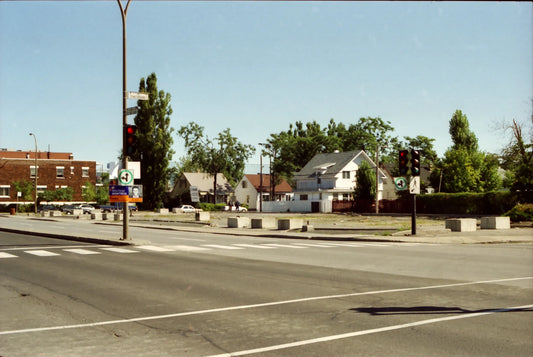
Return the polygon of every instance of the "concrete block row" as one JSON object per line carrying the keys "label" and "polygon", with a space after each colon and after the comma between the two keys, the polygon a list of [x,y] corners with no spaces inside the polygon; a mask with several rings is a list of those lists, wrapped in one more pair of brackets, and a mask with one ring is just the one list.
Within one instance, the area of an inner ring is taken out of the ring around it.
{"label": "concrete block row", "polygon": [[294,218],[290,219],[277,219],[273,217],[253,218],[251,220],[247,217],[228,217],[228,228],[241,228],[264,229],[268,229],[289,230],[293,230],[302,229],[303,225],[303,220]]}
{"label": "concrete block row", "polygon": [[[463,232],[476,231],[477,227],[477,223],[476,219],[470,218],[459,218],[455,219],[447,219],[445,222],[445,228],[449,229],[453,232]],[[510,217],[482,217],[480,229],[510,229]]]}

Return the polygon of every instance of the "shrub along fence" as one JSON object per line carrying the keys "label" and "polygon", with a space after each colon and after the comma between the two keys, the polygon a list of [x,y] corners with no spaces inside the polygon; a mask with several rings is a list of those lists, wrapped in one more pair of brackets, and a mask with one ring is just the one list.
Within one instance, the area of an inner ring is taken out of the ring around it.
{"label": "shrub along fence", "polygon": [[[436,214],[458,214],[487,215],[500,215],[506,213],[519,203],[529,203],[533,202],[533,195],[529,193],[503,192],[472,193],[441,193],[417,195],[417,213]],[[412,197],[405,197],[394,200],[380,200],[380,213],[410,213],[412,208]],[[375,207],[373,202],[369,200],[356,200],[354,210],[361,213],[370,213],[375,212]]]}

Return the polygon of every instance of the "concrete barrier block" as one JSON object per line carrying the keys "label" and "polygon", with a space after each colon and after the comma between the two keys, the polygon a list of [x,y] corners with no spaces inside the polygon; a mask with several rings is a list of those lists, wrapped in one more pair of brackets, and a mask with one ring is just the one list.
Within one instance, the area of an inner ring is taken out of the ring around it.
{"label": "concrete barrier block", "polygon": [[198,221],[210,221],[210,212],[206,211],[195,212],[195,220]]}
{"label": "concrete barrier block", "polygon": [[159,210],[158,208],[158,213],[161,214],[169,214],[169,212],[168,208],[160,208]]}
{"label": "concrete barrier block", "polygon": [[102,218],[103,214],[99,212],[95,212],[91,213],[91,219],[94,220],[102,220]]}
{"label": "concrete barrier block", "polygon": [[464,218],[460,218],[462,219],[450,219],[446,220],[445,225],[446,228],[451,229],[452,232],[461,232],[476,231],[477,227],[477,224],[476,219]]}
{"label": "concrete barrier block", "polygon": [[481,219],[481,229],[510,229],[510,217],[484,217],[482,218]]}
{"label": "concrete barrier block", "polygon": [[274,217],[263,217],[261,218],[252,218],[251,221],[251,228],[254,229],[275,229],[276,227],[276,221]]}
{"label": "concrete barrier block", "polygon": [[49,211],[49,216],[52,217],[57,216],[61,216],[62,212],[60,211],[53,210]]}
{"label": "concrete barrier block", "polygon": [[246,217],[229,217],[228,220],[228,228],[249,228],[250,226],[250,218]]}
{"label": "concrete barrier block", "polygon": [[305,224],[302,227],[302,232],[311,232],[315,230],[313,225]]}
{"label": "concrete barrier block", "polygon": [[123,215],[119,213],[115,213],[114,215],[113,213],[113,217],[114,221],[121,221],[123,217]]}
{"label": "concrete barrier block", "polygon": [[278,230],[290,230],[301,229],[303,225],[303,220],[301,219],[297,219],[294,218],[290,219],[279,219],[278,222]]}
{"label": "concrete barrier block", "polygon": [[176,207],[174,208],[172,208],[172,213],[181,213],[180,209]]}

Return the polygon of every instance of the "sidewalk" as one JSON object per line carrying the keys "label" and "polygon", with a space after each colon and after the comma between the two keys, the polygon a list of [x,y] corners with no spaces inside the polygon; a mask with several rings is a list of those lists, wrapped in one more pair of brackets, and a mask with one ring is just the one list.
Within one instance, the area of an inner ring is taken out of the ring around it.
{"label": "sidewalk", "polygon": [[[232,228],[211,226],[204,224],[195,224],[191,221],[156,222],[156,226],[153,221],[130,219],[130,227],[139,227],[149,229],[173,230],[183,232],[217,234],[270,238],[280,238],[314,240],[401,242],[410,243],[455,244],[486,244],[509,243],[533,243],[533,228],[514,228],[503,230],[479,230],[472,232],[453,232],[444,228],[444,224],[425,225],[417,226],[417,234],[412,237],[410,229],[405,231],[399,231],[386,235],[375,234],[370,231],[363,234],[354,234],[349,232],[362,228],[339,227],[315,227],[318,231],[305,232],[264,229]],[[106,244],[128,245],[145,244],[150,242],[135,239],[126,241],[118,239],[121,237],[103,237],[96,232],[71,232],[67,234],[62,230],[42,227],[35,229],[25,227],[21,223],[26,220],[35,220],[59,222],[63,221],[74,222],[86,225],[113,225],[122,227],[122,222],[104,221],[93,221],[85,219],[75,220],[70,216],[44,218],[19,215],[12,216],[0,215],[0,231],[35,234],[56,238]],[[372,226],[372,229],[377,231],[387,229],[387,227]]]}

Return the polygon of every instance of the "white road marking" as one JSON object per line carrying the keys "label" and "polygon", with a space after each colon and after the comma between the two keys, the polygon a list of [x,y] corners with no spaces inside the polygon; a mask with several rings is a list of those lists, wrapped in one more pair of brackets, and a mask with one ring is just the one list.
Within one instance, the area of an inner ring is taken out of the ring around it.
{"label": "white road marking", "polygon": [[137,246],[136,248],[142,249],[145,250],[159,252],[165,252],[174,251],[173,249],[157,246],[148,245],[144,245],[142,246]]}
{"label": "white road marking", "polygon": [[0,258],[17,258],[18,256],[8,253],[2,252],[0,252]]}
{"label": "white road marking", "polygon": [[307,249],[308,247],[292,245],[280,244],[270,243],[265,244],[263,245],[274,247],[286,248],[301,249]]}
{"label": "white road marking", "polygon": [[251,248],[264,249],[278,249],[275,247],[268,246],[257,244],[233,244],[236,246]]}
{"label": "white road marking", "polygon": [[127,253],[125,254],[132,253],[139,253],[138,251],[124,248],[112,247],[108,247],[110,248],[100,248],[103,250],[119,253]]}
{"label": "white road marking", "polygon": [[88,255],[97,254],[101,254],[100,252],[88,250],[86,249],[63,249],[63,251],[69,252],[82,255]]}
{"label": "white road marking", "polygon": [[23,252],[30,254],[43,257],[48,256],[54,256],[61,255],[56,253],[44,250],[27,250]]}
{"label": "white road marking", "polygon": [[203,245],[201,246],[215,248],[219,249],[232,250],[240,250],[245,248],[233,246],[217,245],[213,244],[209,244],[207,245]]}
{"label": "white road marking", "polygon": [[436,323],[455,320],[477,317],[503,312],[515,311],[532,308],[533,305],[524,305],[520,306],[510,307],[502,309],[485,311],[476,313],[468,313],[459,315],[437,318],[390,326],[341,334],[322,337],[313,339],[298,341],[290,343],[276,345],[253,349],[215,355],[209,356],[207,357],[221,357],[240,356],[279,350],[312,344],[337,340],[371,334],[385,332]]}
{"label": "white road marking", "polygon": [[[80,245],[65,245],[63,246],[55,246],[35,247],[30,247],[28,246],[24,247],[20,247],[10,248],[0,249],[0,251],[9,251],[20,250],[37,249],[63,249],[76,248],[80,248]],[[109,247],[109,245],[90,245],[91,248]]]}
{"label": "white road marking", "polygon": [[165,246],[167,247],[174,250],[183,251],[192,251],[190,252],[199,251],[206,251],[211,250],[210,248],[194,246],[182,245],[171,245],[169,246]]}
{"label": "white road marking", "polygon": [[314,247],[329,248],[335,247],[334,245],[318,243],[293,243],[294,245],[298,245],[310,247]]}
{"label": "white road marking", "polygon": [[[146,321],[204,314],[266,307],[312,301],[343,298],[357,296],[372,295],[401,292],[436,289],[484,284],[489,284],[533,279],[533,276],[529,277],[525,277],[501,279],[469,282],[417,287],[384,290],[321,296],[281,301],[268,302],[248,305],[244,305],[185,312],[162,315],[147,316],[135,318],[118,320],[113,320],[81,324],[53,326],[15,330],[0,331],[0,335],[6,335],[69,329],[90,327]],[[533,305],[525,305],[527,306],[516,307],[491,311],[498,312],[509,311],[529,308],[533,307]],[[487,314],[492,312],[483,312],[478,314]],[[472,316],[470,313],[465,316]]]}

